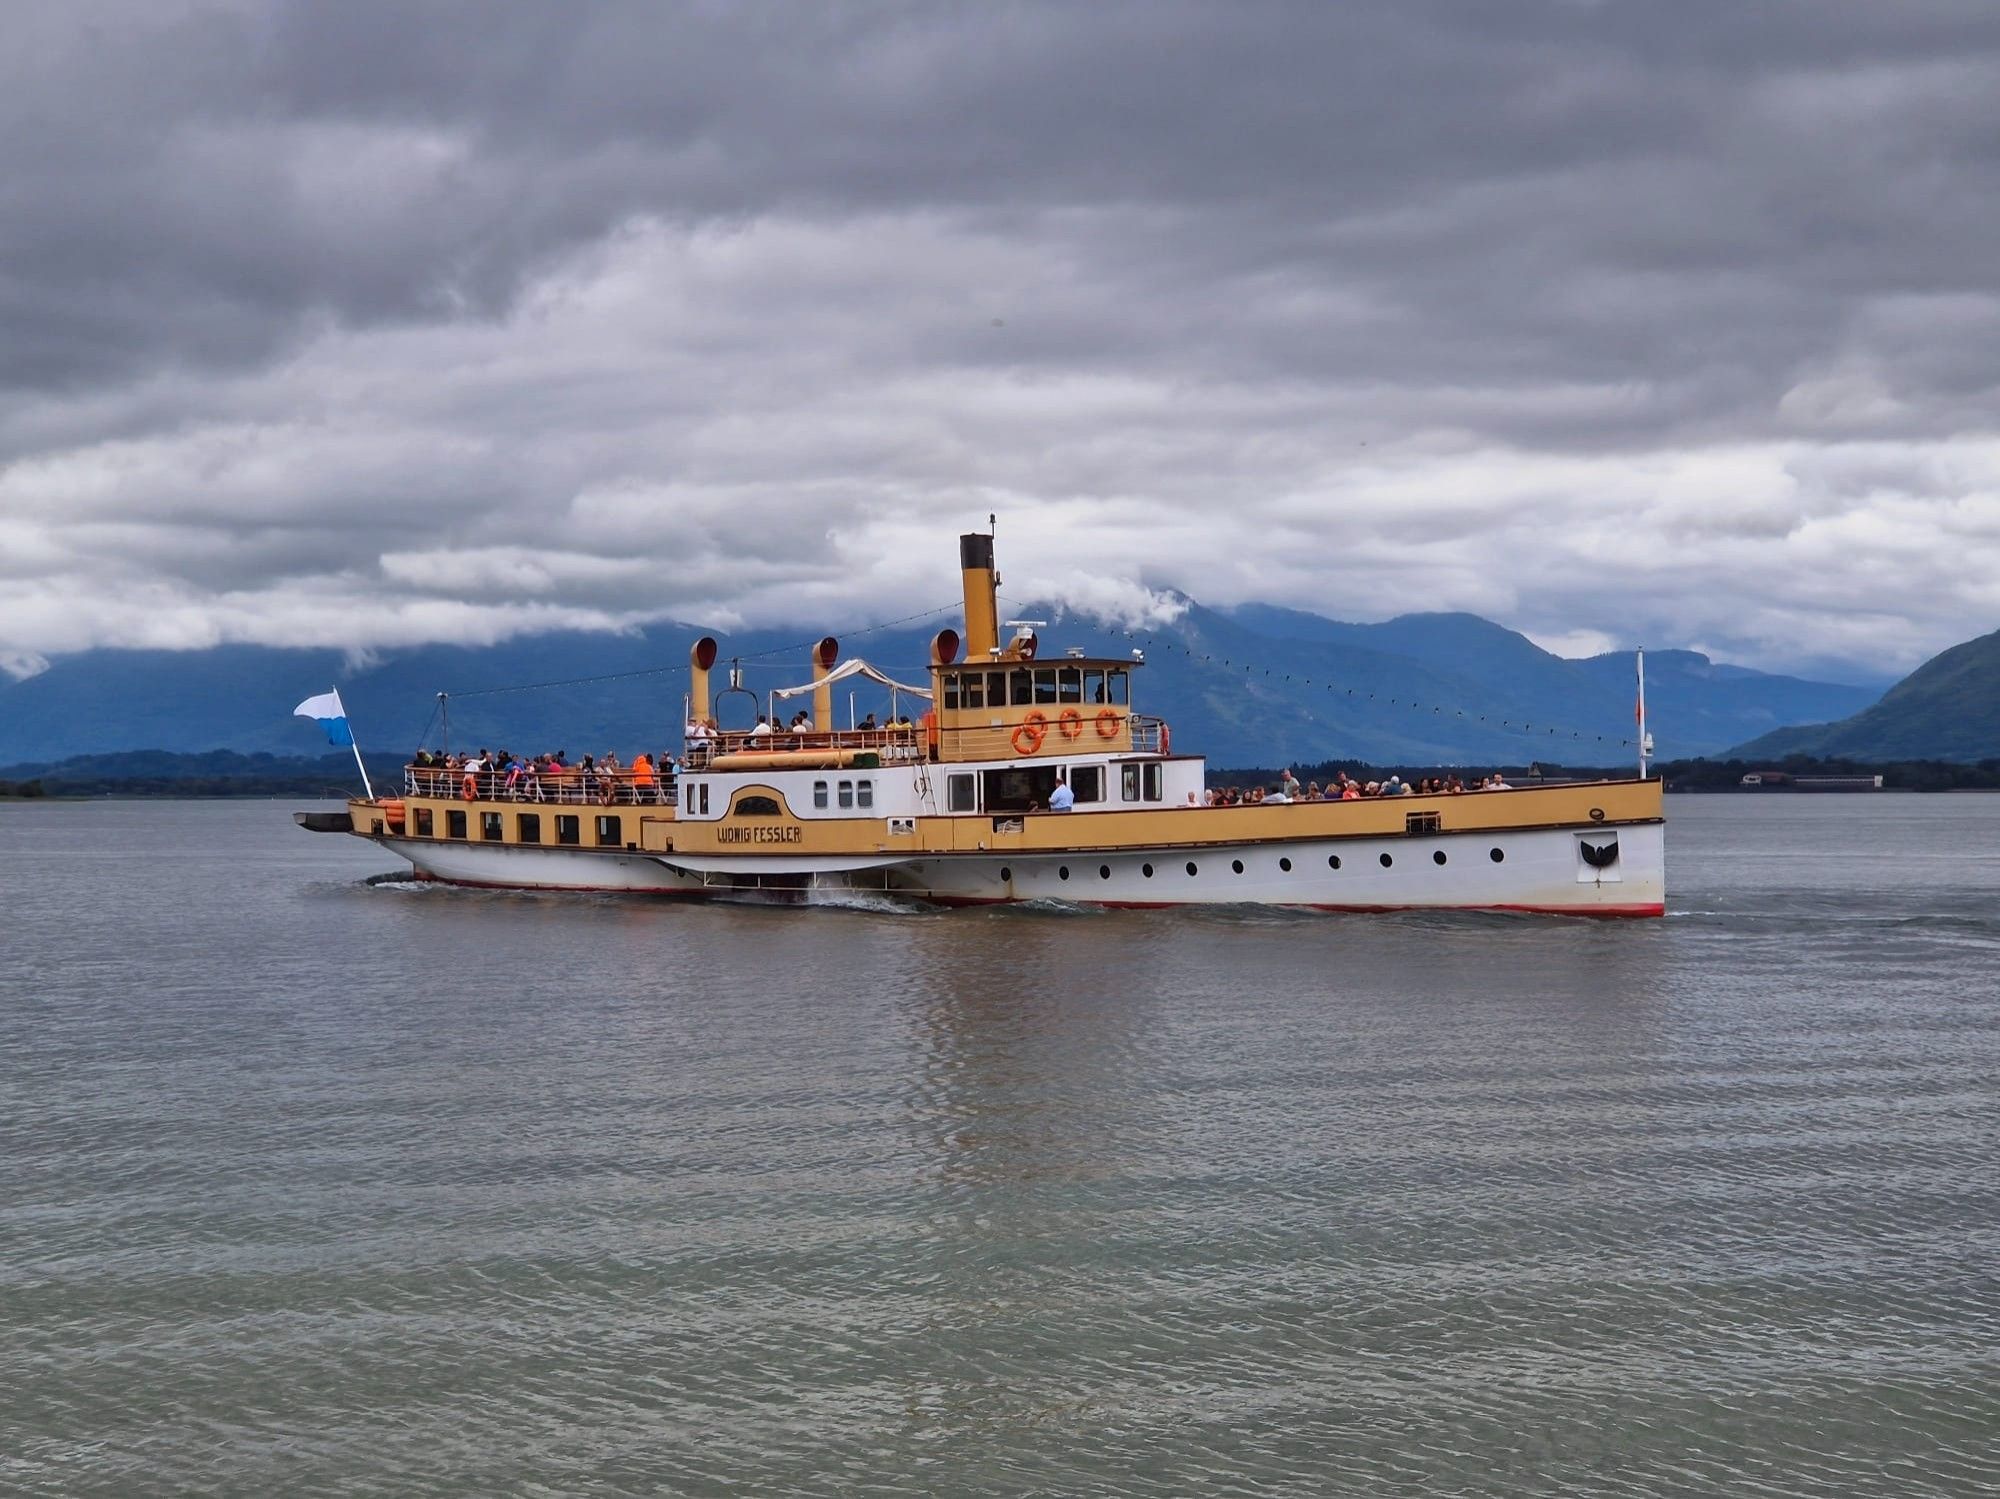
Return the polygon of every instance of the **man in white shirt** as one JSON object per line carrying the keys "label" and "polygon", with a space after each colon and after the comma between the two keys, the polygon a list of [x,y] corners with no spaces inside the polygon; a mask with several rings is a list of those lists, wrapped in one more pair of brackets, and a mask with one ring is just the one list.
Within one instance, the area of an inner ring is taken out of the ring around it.
{"label": "man in white shirt", "polygon": [[750,737],[767,737],[772,731],[766,717],[760,714],[754,727],[750,732]]}
{"label": "man in white shirt", "polygon": [[1050,795],[1049,802],[1050,810],[1054,812],[1070,812],[1074,805],[1074,792],[1059,772],[1059,778]]}

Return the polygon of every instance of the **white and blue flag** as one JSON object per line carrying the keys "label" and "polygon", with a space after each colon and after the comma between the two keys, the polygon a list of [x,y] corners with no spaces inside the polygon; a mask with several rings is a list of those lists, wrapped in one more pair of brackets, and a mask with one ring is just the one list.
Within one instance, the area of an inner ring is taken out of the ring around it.
{"label": "white and blue flag", "polygon": [[328,736],[329,743],[336,746],[352,746],[355,742],[337,690],[310,698],[299,704],[294,714],[315,719]]}

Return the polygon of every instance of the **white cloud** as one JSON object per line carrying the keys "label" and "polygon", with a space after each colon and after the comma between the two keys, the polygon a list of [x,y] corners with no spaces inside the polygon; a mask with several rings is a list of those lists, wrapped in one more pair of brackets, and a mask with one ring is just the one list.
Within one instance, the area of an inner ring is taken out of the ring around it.
{"label": "white cloud", "polygon": [[954,536],[997,512],[1007,589],[1111,620],[1160,623],[1182,590],[1207,603],[1265,600],[1352,618],[1467,608],[1576,649],[1703,640],[1731,658],[1779,667],[1844,658],[1889,671],[2000,622],[2000,309],[1988,120],[2000,26],[1913,3],[1886,34],[1874,7],[1827,0],[1810,42],[1737,6],[1684,7],[1670,37],[1640,11],[1597,11],[1579,31],[1524,12],[1473,27],[1419,22],[1398,4],[1302,8],[1265,23],[1171,4],[892,16],[829,5],[783,39],[721,12],[671,22],[653,7],[595,6],[559,49],[512,10],[393,25],[393,46],[369,10],[134,12],[129,27],[86,32],[45,17],[0,71],[17,129],[0,137],[9,190],[11,325],[0,373],[0,660],[23,663],[96,645],[323,644],[352,652],[660,619],[841,628],[923,610],[956,595]]}

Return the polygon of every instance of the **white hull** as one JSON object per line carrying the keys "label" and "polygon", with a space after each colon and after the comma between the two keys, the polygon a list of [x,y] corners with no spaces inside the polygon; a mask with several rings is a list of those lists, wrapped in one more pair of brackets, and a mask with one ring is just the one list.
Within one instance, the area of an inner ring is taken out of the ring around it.
{"label": "white hull", "polygon": [[[1171,847],[1100,853],[920,856],[880,867],[856,870],[812,869],[810,860],[774,860],[748,855],[702,874],[674,866],[669,856],[620,851],[384,839],[381,846],[412,862],[421,875],[452,883],[496,888],[618,892],[723,898],[814,889],[882,889],[920,900],[959,905],[1044,900],[1127,907],[1247,904],[1346,910],[1457,909],[1616,915],[1659,915],[1664,905],[1663,826],[1653,823],[1584,831],[1566,828],[1364,838],[1286,840],[1199,848]],[[1601,849],[1615,839],[1618,857],[1600,869],[1583,857],[1582,844]]]}

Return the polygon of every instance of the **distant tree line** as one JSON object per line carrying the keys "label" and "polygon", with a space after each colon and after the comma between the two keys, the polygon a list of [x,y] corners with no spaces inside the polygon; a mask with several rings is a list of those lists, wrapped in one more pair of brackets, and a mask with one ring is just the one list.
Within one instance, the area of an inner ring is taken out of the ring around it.
{"label": "distant tree line", "polygon": [[[1652,768],[1672,791],[1759,791],[1785,788],[1744,788],[1741,783],[1747,773],[1779,771],[1790,777],[1883,775],[1885,789],[1936,791],[2000,789],[2000,757],[1967,764],[1927,760],[1879,762],[1791,755],[1775,760],[1712,760],[1701,758],[1656,762]],[[1356,780],[1379,780],[1393,774],[1407,781],[1456,774],[1468,781],[1497,770],[1513,785],[1532,785],[1542,780],[1563,781],[1630,778],[1637,767],[1629,763],[1613,767],[1565,765],[1547,761],[1522,765],[1373,764],[1351,760],[1332,760],[1290,766],[1299,781],[1326,783],[1343,771]],[[1212,783],[1242,787],[1276,784],[1280,768],[1250,767],[1211,771]]]}

